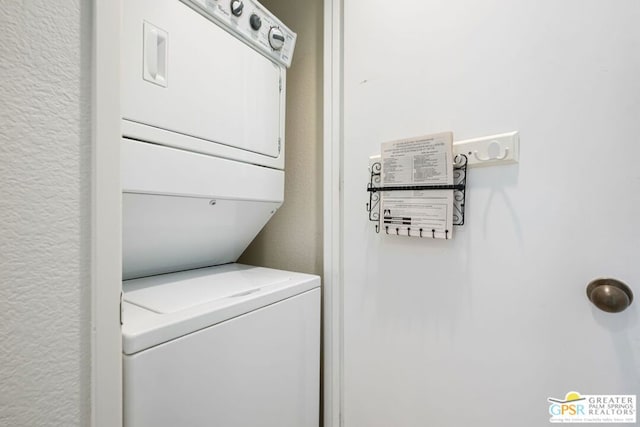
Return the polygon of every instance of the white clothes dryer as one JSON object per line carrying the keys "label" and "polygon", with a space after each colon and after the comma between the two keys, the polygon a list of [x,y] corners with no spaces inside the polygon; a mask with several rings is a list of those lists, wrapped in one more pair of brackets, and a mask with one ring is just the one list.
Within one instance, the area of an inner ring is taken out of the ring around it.
{"label": "white clothes dryer", "polygon": [[122,119],[123,251],[123,279],[234,262],[281,205],[284,198],[284,178],[286,71],[294,50],[297,35],[255,0],[127,0],[123,5],[122,70]]}

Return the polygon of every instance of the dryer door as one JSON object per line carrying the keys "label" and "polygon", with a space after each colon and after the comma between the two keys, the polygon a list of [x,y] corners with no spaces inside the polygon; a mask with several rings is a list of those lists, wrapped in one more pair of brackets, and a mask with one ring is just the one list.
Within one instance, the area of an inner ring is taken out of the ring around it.
{"label": "dryer door", "polygon": [[[265,157],[266,162],[280,156],[281,140],[284,115],[284,102],[282,88],[284,69],[183,3],[175,0],[129,0],[123,3],[122,117],[131,123],[147,125],[152,129],[162,129],[193,137],[191,146],[180,146],[185,138],[168,141],[152,141],[185,149],[232,157],[227,151],[231,148]],[[222,145],[223,153],[216,151],[216,145]],[[197,139],[197,150],[192,144]]]}

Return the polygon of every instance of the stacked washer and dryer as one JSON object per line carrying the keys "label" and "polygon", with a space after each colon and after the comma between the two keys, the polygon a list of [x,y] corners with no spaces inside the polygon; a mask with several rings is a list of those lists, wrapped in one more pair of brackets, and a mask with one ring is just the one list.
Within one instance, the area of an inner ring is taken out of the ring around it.
{"label": "stacked washer and dryer", "polygon": [[238,427],[317,427],[319,409],[320,281],[317,276],[236,264],[236,260],[284,201],[284,129],[286,68],[290,65],[297,35],[254,0],[128,0],[123,3],[122,88],[123,275],[124,426],[128,427],[199,426]]}

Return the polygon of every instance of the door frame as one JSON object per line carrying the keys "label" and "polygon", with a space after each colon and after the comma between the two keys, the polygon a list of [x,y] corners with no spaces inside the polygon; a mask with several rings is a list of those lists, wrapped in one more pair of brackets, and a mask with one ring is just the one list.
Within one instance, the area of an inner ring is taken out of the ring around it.
{"label": "door frame", "polygon": [[324,190],[323,201],[323,253],[324,259],[323,278],[324,282],[323,305],[323,369],[323,414],[325,427],[339,427],[343,425],[343,330],[342,323],[343,313],[342,230],[343,206],[341,189],[342,185],[343,89],[343,77],[342,73],[343,55],[343,0],[324,0],[324,103],[323,148],[324,152],[323,181]]}
{"label": "door frame", "polygon": [[120,303],[122,283],[121,262],[121,210],[120,155],[120,49],[122,0],[110,1],[93,0],[92,5],[92,122],[91,245],[91,398],[91,425],[95,427],[122,427],[122,364],[120,310]]}

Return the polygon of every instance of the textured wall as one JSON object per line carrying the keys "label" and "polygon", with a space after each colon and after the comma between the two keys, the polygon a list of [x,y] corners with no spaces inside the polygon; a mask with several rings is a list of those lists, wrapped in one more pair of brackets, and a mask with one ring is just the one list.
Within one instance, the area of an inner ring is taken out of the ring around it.
{"label": "textured wall", "polygon": [[91,19],[90,2],[27,0],[23,1],[3,1],[0,14],[0,166],[0,341],[0,426],[87,426],[90,421],[90,298],[89,294],[90,172],[90,87]]}
{"label": "textured wall", "polygon": [[292,66],[287,73],[287,100],[285,168],[285,202],[281,208],[240,258],[240,262],[251,264],[310,273],[321,274],[322,269],[322,58],[323,30],[322,26],[323,4],[322,0],[264,0],[263,4],[298,34],[297,43]]}

